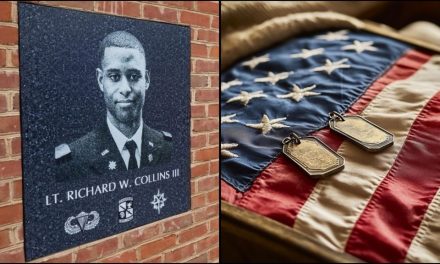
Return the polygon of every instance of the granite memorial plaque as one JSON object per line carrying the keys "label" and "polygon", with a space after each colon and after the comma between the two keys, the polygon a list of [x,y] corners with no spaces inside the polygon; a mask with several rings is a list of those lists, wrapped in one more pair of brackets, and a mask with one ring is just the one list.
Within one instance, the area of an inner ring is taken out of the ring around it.
{"label": "granite memorial plaque", "polygon": [[22,150],[24,197],[25,260],[30,260],[109,236],[190,210],[190,27],[44,6],[27,3],[19,3],[19,43]]}

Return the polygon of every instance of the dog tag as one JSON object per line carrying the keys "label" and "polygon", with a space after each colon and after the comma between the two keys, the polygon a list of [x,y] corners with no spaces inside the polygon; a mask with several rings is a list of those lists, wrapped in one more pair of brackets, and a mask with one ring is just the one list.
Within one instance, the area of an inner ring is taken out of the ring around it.
{"label": "dog tag", "polygon": [[336,112],[330,113],[329,127],[334,131],[344,136],[364,149],[370,152],[377,152],[392,145],[393,143],[393,134],[362,117],[357,115],[342,115]]}
{"label": "dog tag", "polygon": [[314,178],[320,178],[337,172],[342,170],[344,166],[344,158],[336,153],[316,137],[309,136],[300,138],[296,133],[292,133],[282,141],[283,145],[283,153],[291,160],[299,166],[310,176]]}

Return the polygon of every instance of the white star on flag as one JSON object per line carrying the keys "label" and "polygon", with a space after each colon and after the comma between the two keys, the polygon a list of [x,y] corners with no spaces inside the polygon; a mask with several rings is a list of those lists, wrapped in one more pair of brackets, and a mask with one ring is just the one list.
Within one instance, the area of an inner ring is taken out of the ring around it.
{"label": "white star on flag", "polygon": [[374,43],[373,41],[359,42],[361,41],[355,40],[352,45],[347,45],[342,47],[342,50],[354,50],[358,53],[361,53],[366,50],[372,51],[376,51],[378,50],[376,47],[372,46]]}
{"label": "white star on flag", "polygon": [[221,116],[221,123],[234,123],[239,122],[239,121],[235,119],[231,119],[237,115],[235,114],[230,114],[232,115]]}
{"label": "white star on flag", "polygon": [[244,105],[246,106],[249,102],[251,100],[255,98],[266,97],[268,96],[264,94],[263,95],[263,91],[258,91],[249,93],[245,91],[241,91],[240,95],[238,95],[234,97],[229,99],[226,103],[228,103],[238,101]]}
{"label": "white star on flag", "polygon": [[264,114],[262,118],[260,123],[254,124],[246,124],[246,126],[261,130],[263,134],[267,134],[269,132],[274,128],[279,128],[290,127],[283,124],[279,124],[279,122],[286,120],[286,118],[279,118],[271,120],[270,120],[266,114]]}
{"label": "white star on flag", "polygon": [[329,75],[335,70],[339,68],[350,68],[351,66],[347,64],[343,64],[349,60],[346,58],[343,59],[335,62],[333,62],[327,58],[324,66],[317,67],[311,70],[314,71],[326,71]]}
{"label": "white star on flag", "polygon": [[223,157],[230,158],[234,158],[239,157],[238,155],[233,153],[227,150],[230,149],[235,148],[239,145],[235,143],[228,143],[226,144],[221,144],[221,156]]}
{"label": "white star on flag", "polygon": [[242,63],[243,66],[249,66],[251,70],[252,69],[253,69],[259,64],[265,62],[270,61],[269,54],[264,55],[259,57],[253,57],[252,59]]}
{"label": "white star on flag", "polygon": [[240,81],[236,79],[228,82],[221,82],[221,91],[224,91],[228,89],[233,86],[241,85],[244,84]]}
{"label": "white star on flag", "polygon": [[346,34],[349,32],[346,30],[339,30],[341,31],[329,32],[327,34],[318,36],[317,38],[322,39],[329,41],[338,40],[345,40],[349,38]]}
{"label": "white star on flag", "polygon": [[293,54],[290,55],[291,58],[303,58],[305,59],[316,55],[323,54],[324,50],[324,48],[320,48],[316,49],[311,49],[313,50],[304,49],[300,50],[302,51],[301,53]]}
{"label": "white star on flag", "polygon": [[155,210],[158,210],[158,214],[160,214],[160,209],[164,207],[165,206],[164,202],[168,199],[164,197],[164,193],[160,193],[160,192],[159,188],[157,194],[153,196],[153,200],[154,201],[150,202]]}
{"label": "white star on flag", "polygon": [[288,78],[289,74],[293,74],[295,72],[291,71],[289,72],[283,72],[275,74],[272,72],[268,72],[268,76],[266,77],[257,78],[253,81],[256,82],[269,82],[273,85],[274,85],[280,80]]}
{"label": "white star on flag", "polygon": [[316,85],[313,85],[302,89],[300,88],[295,84],[294,83],[292,90],[292,92],[287,94],[281,95],[277,95],[278,98],[290,98],[298,102],[304,97],[309,96],[315,95],[319,95],[321,94],[316,92],[312,92],[310,91],[316,87]]}

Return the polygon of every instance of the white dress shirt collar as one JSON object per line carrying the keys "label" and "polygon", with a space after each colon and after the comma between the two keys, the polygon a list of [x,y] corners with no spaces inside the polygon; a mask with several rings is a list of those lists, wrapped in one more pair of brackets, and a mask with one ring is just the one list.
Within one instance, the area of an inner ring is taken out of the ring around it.
{"label": "white dress shirt collar", "polygon": [[134,135],[129,139],[114,126],[111,122],[107,116],[107,124],[109,128],[111,134],[124,161],[127,168],[128,168],[129,154],[129,153],[126,147],[125,148],[125,143],[130,140],[133,140],[136,144],[137,146],[135,154],[138,165],[139,168],[140,166],[140,161],[142,144],[142,140],[143,122],[141,121],[138,129]]}

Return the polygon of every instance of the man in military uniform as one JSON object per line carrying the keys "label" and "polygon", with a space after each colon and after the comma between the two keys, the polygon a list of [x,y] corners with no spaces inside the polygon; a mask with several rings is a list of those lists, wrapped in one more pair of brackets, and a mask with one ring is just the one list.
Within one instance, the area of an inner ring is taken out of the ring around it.
{"label": "man in military uniform", "polygon": [[142,120],[142,110],[145,100],[145,93],[149,86],[150,77],[146,68],[145,52],[142,45],[136,37],[125,31],[117,31],[107,35],[101,42],[99,47],[100,65],[96,70],[96,75],[99,87],[103,93],[107,110],[106,121],[97,128],[84,136],[69,144],[62,144],[55,148],[55,158],[59,166],[57,180],[62,181],[102,174],[114,171],[137,169],[143,167],[152,166],[169,161],[171,157],[172,137],[170,133],[162,131],[157,131],[147,126]]}

